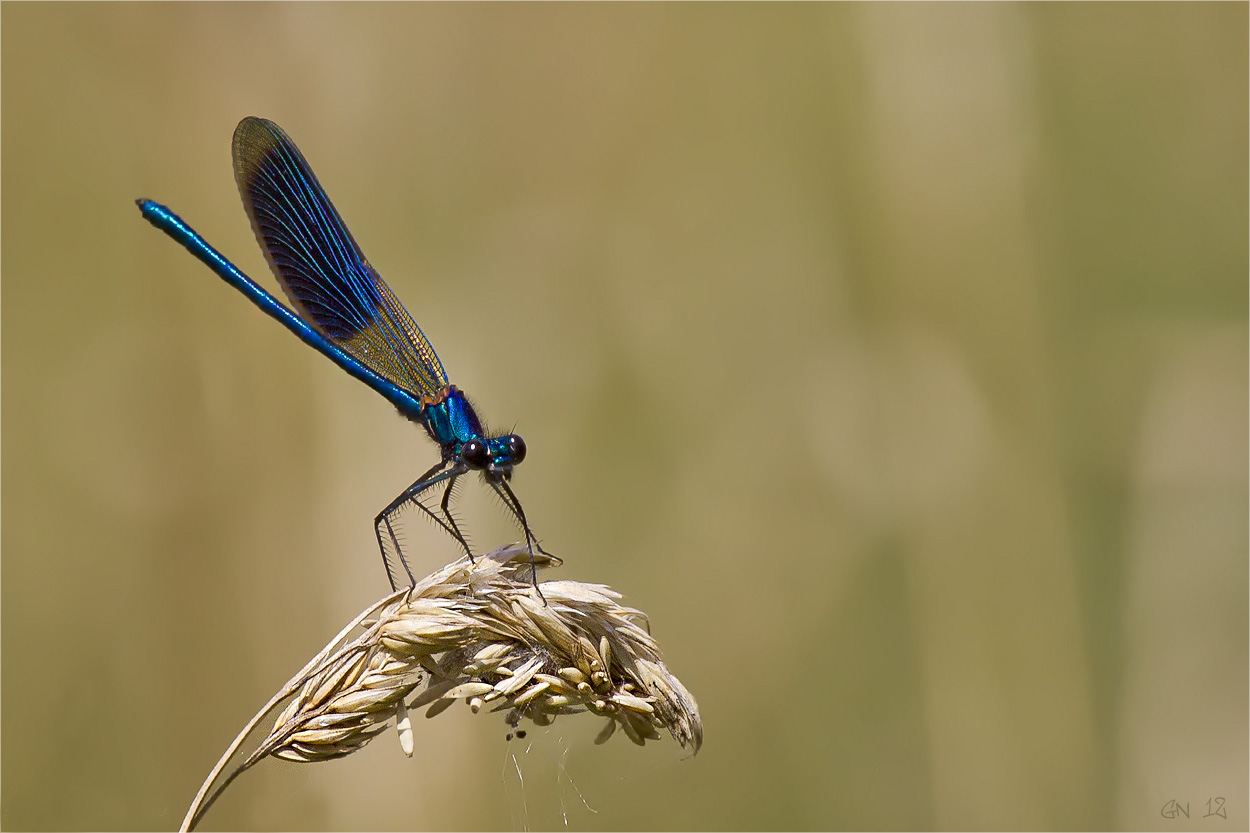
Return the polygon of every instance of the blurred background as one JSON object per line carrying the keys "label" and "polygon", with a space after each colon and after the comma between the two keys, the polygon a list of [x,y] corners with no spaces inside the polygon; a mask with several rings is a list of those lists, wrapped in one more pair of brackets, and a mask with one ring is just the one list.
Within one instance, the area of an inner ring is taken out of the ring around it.
{"label": "blurred background", "polygon": [[[204,776],[245,720],[354,614],[388,590],[370,525],[375,513],[437,459],[434,446],[381,399],[281,329],[138,215],[135,197],[164,201],[265,286],[275,289],[240,204],[230,165],[231,131],[246,114],[277,120],[300,145],[364,250],[435,344],[450,375],[494,427],[523,434],[530,453],[513,482],[544,545],[567,559],[557,577],[609,583],[648,614],[671,668],[700,700],[707,742],[694,760],[671,743],[591,745],[599,720],[571,717],[508,744],[503,721],[459,708],[417,725],[417,757],[406,760],[390,733],[349,759],[313,767],[269,761],[243,776],[207,816],[207,829],[895,829],[1247,828],[1247,5],[265,5],[189,4],[6,4],[2,10],[3,748],[0,824],[9,829],[166,829],[177,825]],[[481,549],[516,540],[516,526],[478,483],[462,492],[462,515]],[[429,524],[408,517],[408,554],[420,574],[456,557],[456,546]]]}

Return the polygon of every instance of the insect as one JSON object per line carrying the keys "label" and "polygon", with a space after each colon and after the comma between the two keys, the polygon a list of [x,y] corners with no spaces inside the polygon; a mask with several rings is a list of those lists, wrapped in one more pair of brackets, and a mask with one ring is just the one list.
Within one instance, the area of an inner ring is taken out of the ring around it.
{"label": "insect", "polygon": [[[518,434],[489,435],[463,392],[451,384],[430,342],[363,254],[297,146],[276,123],[249,116],[239,123],[233,137],[233,167],[242,200],[264,255],[293,308],[289,308],[239,270],[166,206],[144,199],[136,201],[144,218],[182,245],[269,316],[394,405],[405,418],[421,425],[440,449],[440,460],[378,513],[373,524],[391,587],[416,583],[396,535],[396,514],[409,503],[417,506],[474,557],[448,505],[459,477],[477,471],[513,514],[523,530],[532,557],[537,544],[522,507],[509,483],[514,468],[526,458],[526,444]],[[437,512],[426,504],[422,496],[439,486],[443,489]]]}

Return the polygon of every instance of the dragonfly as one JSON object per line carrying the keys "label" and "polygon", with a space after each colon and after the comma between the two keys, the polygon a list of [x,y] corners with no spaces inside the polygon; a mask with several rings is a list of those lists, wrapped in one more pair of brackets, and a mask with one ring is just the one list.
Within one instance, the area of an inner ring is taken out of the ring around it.
{"label": "dragonfly", "polygon": [[[459,478],[476,471],[510,511],[523,531],[532,561],[535,548],[543,554],[510,483],[514,468],[526,458],[526,443],[517,433],[489,434],[466,395],[450,381],[430,341],[364,255],[297,146],[279,126],[264,118],[246,117],[237,125],[232,142],[233,168],[242,201],[265,258],[292,306],[288,307],[247,276],[165,205],[144,198],[136,201],[143,217],[183,246],[260,309],[349,374],[382,395],[405,418],[420,425],[439,448],[440,459],[376,515],[373,527],[392,589],[416,584],[397,535],[397,513],[413,504],[458,542],[472,560],[474,555],[449,506]],[[437,511],[426,503],[428,493],[443,488]]]}

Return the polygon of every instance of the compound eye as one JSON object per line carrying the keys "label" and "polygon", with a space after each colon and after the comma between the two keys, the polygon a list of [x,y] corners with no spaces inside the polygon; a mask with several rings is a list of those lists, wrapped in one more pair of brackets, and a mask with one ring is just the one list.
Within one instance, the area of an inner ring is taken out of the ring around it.
{"label": "compound eye", "polygon": [[490,456],[488,446],[483,440],[475,438],[465,443],[461,450],[461,458],[469,468],[477,470],[485,469],[490,464]]}
{"label": "compound eye", "polygon": [[510,459],[513,465],[518,464],[523,461],[526,455],[526,445],[523,439],[519,435],[511,434],[507,439]]}

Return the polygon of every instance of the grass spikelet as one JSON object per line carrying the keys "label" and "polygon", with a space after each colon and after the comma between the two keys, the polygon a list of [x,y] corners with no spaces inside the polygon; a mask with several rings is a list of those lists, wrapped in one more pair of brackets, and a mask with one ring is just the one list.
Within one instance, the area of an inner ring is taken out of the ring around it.
{"label": "grass spikelet", "polygon": [[[193,829],[216,798],[236,776],[267,756],[306,763],[349,756],[395,723],[404,754],[411,755],[419,742],[407,713],[424,706],[427,718],[436,716],[458,700],[467,703],[472,711],[502,711],[512,731],[527,719],[539,726],[550,725],[557,716],[589,712],[607,719],[595,743],[606,742],[618,728],[636,744],[659,739],[661,729],[694,754],[702,743],[702,722],[694,698],[664,664],[643,613],[620,604],[621,595],[606,586],[569,581],[543,581],[541,598],[533,587],[529,550],[516,545],[470,560],[464,557],[372,605],[352,622],[271,700],[243,731],[209,776],[183,822],[183,830]],[[228,775],[225,768],[267,715],[277,714],[264,738]],[[537,568],[551,566],[552,557],[533,556]]]}

